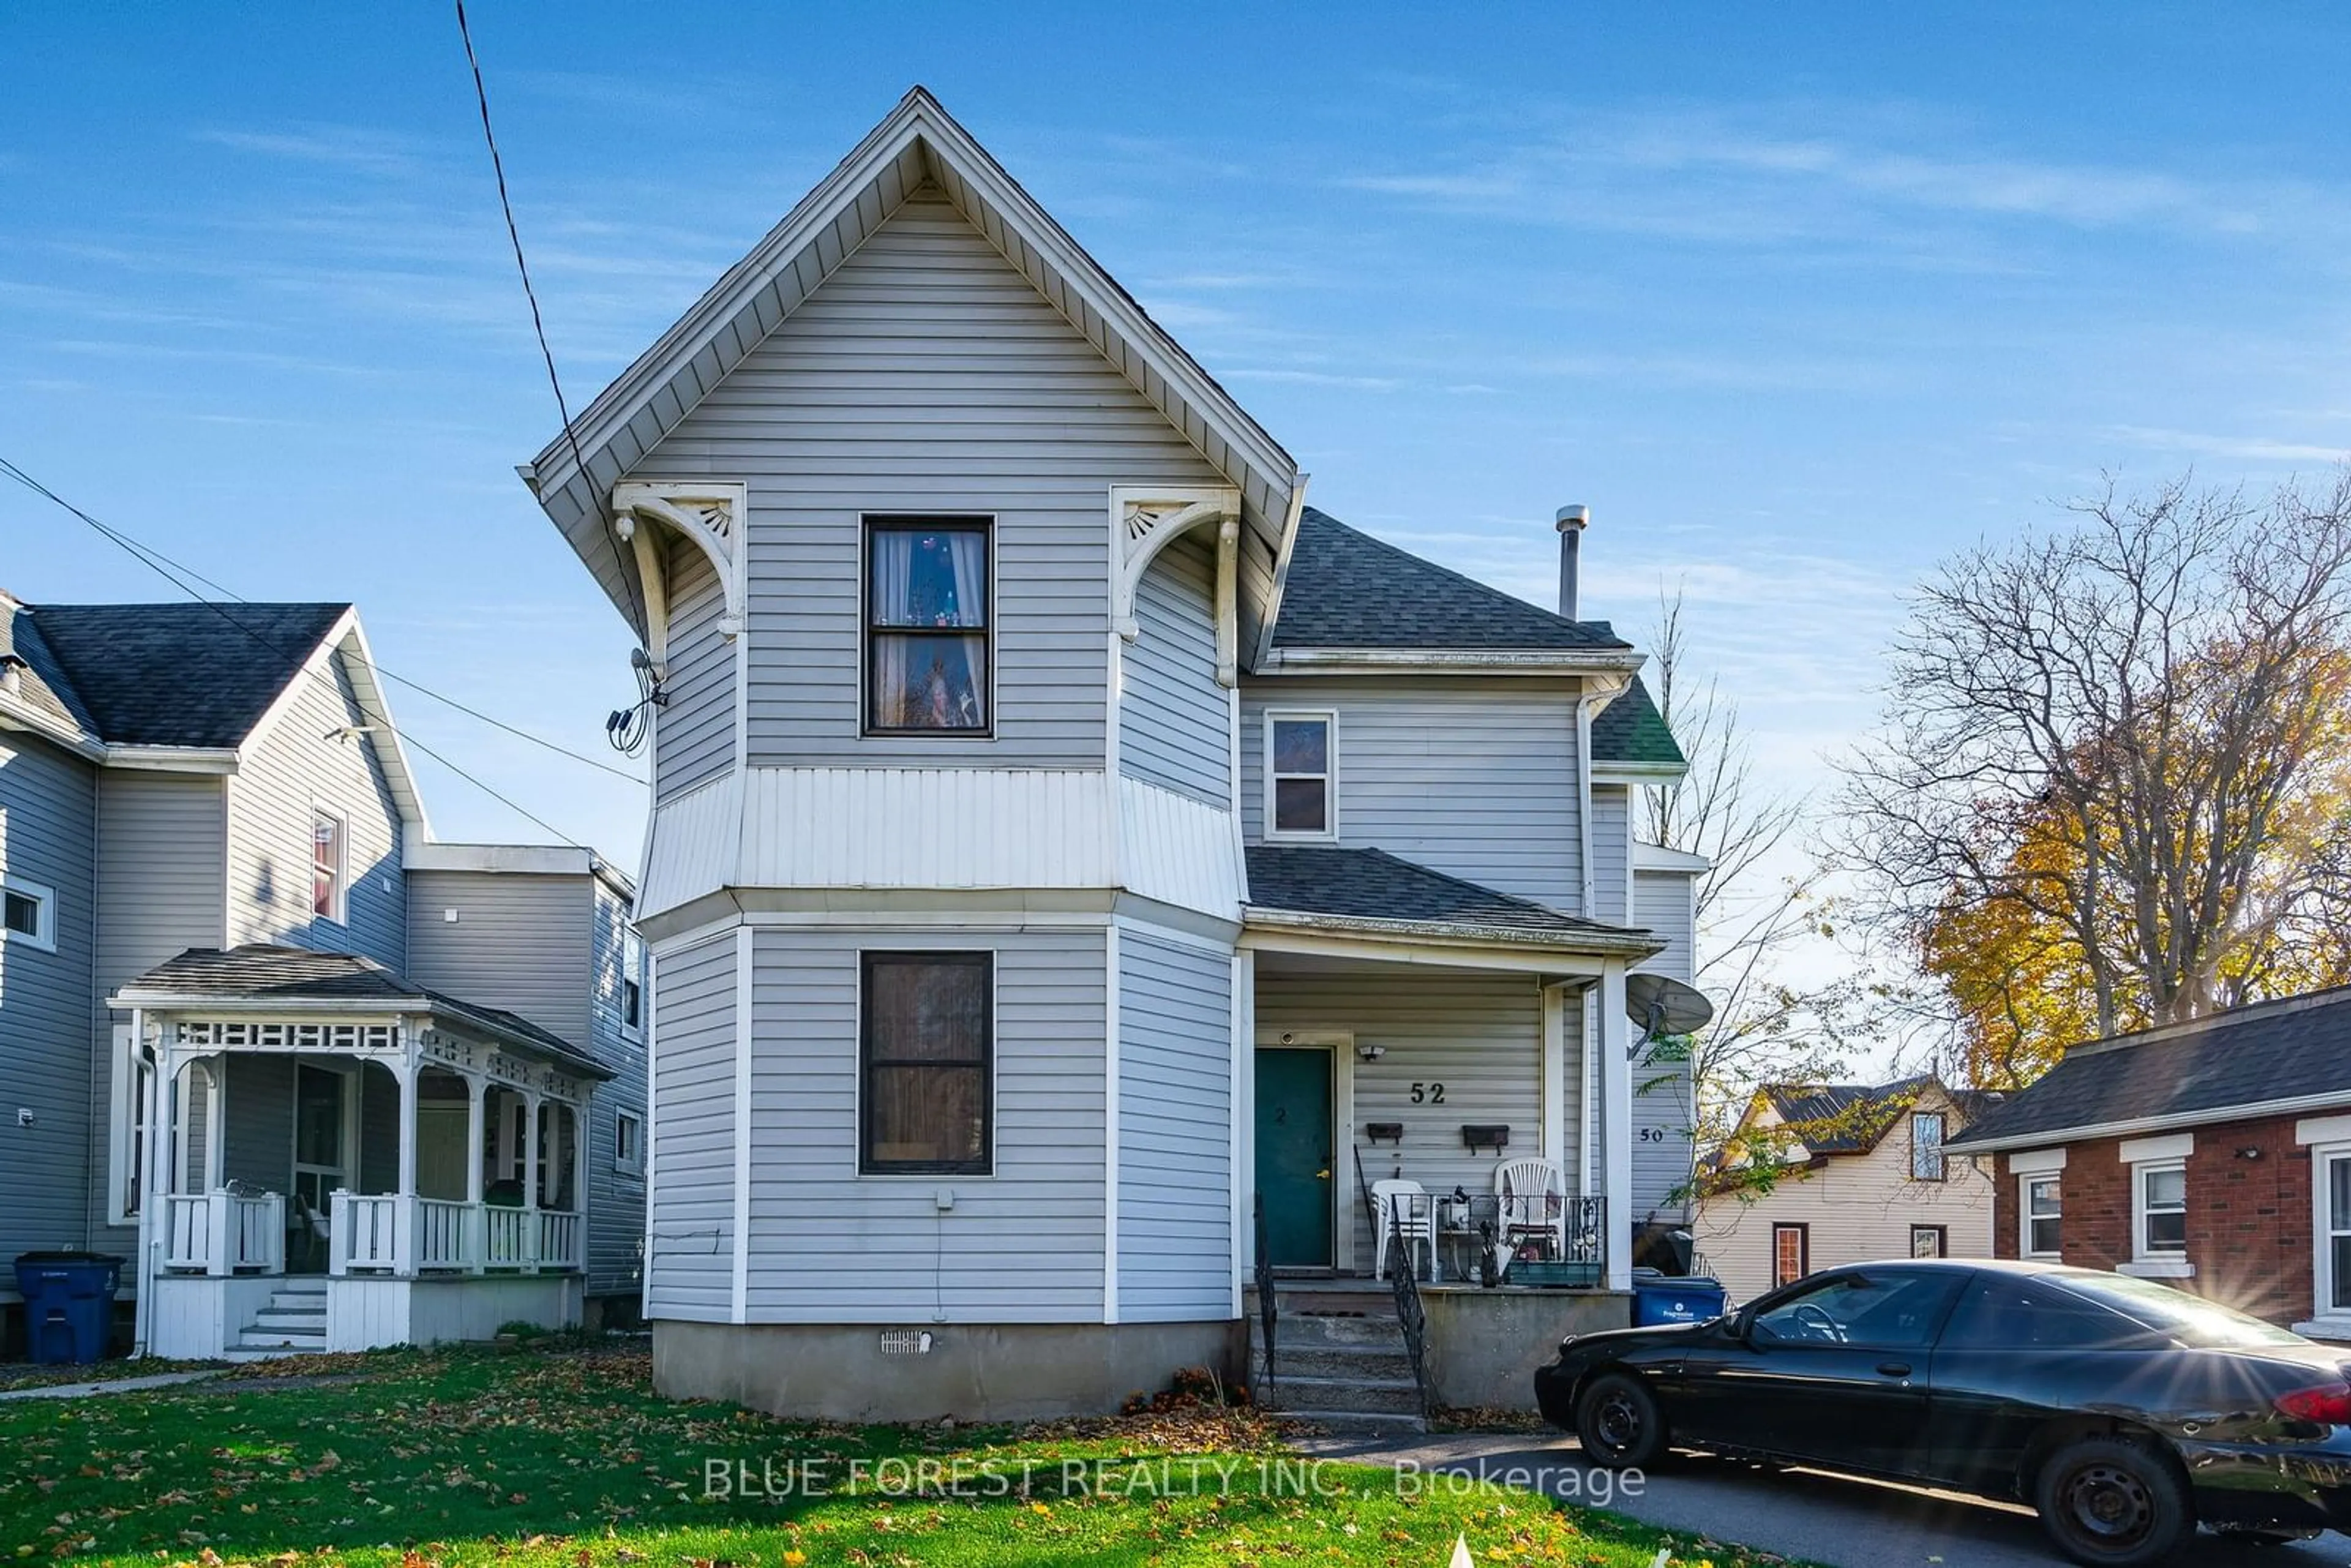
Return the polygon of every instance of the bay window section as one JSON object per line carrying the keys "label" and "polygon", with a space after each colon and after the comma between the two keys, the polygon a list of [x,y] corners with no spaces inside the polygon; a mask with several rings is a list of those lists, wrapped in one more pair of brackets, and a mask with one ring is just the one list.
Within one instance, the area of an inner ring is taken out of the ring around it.
{"label": "bay window section", "polygon": [[985,952],[932,953],[867,953],[862,959],[860,1099],[860,1171],[864,1175],[990,1174],[992,1166],[992,956]]}
{"label": "bay window section", "polygon": [[939,734],[985,737],[990,731],[991,615],[989,526],[983,518],[920,518],[868,521],[866,533],[865,733],[878,735]]}

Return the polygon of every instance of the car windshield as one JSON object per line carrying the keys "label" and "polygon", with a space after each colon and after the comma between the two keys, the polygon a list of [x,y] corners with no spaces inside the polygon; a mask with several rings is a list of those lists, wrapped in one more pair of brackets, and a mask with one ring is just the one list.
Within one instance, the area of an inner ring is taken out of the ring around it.
{"label": "car windshield", "polygon": [[2158,1281],[2120,1275],[2068,1274],[2051,1277],[2050,1282],[2109,1306],[2189,1345],[2202,1348],[2298,1346],[2307,1343],[2299,1335],[2231,1308],[2194,1296]]}

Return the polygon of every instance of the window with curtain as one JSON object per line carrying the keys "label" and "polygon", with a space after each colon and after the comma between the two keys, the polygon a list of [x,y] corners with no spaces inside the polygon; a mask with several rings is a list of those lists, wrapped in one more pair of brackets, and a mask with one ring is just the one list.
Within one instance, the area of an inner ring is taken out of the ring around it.
{"label": "window with curtain", "polygon": [[866,731],[872,734],[935,733],[984,736],[989,732],[989,667],[991,631],[988,524],[977,519],[914,519],[869,522],[867,528]]}
{"label": "window with curtain", "polygon": [[341,819],[327,811],[314,811],[313,832],[313,914],[321,918],[340,922],[343,918],[346,861],[345,851],[345,827]]}
{"label": "window with curtain", "polygon": [[862,1174],[988,1174],[991,1167],[992,955],[985,952],[956,953],[869,953],[863,957],[861,1054],[860,1169]]}

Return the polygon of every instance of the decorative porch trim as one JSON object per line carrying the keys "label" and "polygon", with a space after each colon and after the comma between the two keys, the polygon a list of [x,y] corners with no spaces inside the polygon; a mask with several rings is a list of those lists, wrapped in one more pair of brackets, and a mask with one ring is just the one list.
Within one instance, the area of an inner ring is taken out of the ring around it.
{"label": "decorative porch trim", "polygon": [[1142,633],[1134,611],[1134,598],[1144,572],[1156,556],[1177,538],[1197,528],[1214,525],[1217,530],[1214,609],[1217,647],[1217,679],[1221,687],[1235,688],[1238,681],[1238,552],[1242,498],[1238,486],[1165,485],[1162,486],[1113,486],[1110,489],[1113,574],[1111,622],[1122,640],[1131,645]]}
{"label": "decorative porch trim", "polygon": [[666,674],[669,612],[667,580],[653,525],[660,525],[699,549],[711,562],[722,584],[726,608],[717,628],[726,640],[735,640],[744,625],[744,531],[747,525],[747,486],[740,483],[634,481],[615,486],[611,497],[613,533],[631,546],[646,607],[646,652],[659,674]]}

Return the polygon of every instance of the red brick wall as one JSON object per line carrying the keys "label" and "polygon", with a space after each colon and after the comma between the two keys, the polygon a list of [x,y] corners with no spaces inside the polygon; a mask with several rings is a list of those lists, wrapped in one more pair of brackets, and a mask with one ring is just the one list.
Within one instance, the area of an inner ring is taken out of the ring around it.
{"label": "red brick wall", "polygon": [[[2294,1117],[2282,1117],[2196,1127],[2194,1149],[2186,1162],[2188,1203],[2187,1255],[2196,1277],[2174,1283],[2283,1325],[2309,1319],[2314,1309],[2311,1158],[2294,1140]],[[2132,1258],[2130,1168],[2119,1159],[2119,1139],[2072,1142],[2061,1177],[2063,1260],[2086,1268],[2109,1269]],[[1997,1157],[1994,1245],[1997,1257],[2016,1257],[2020,1241],[2020,1184],[2005,1153]]]}

